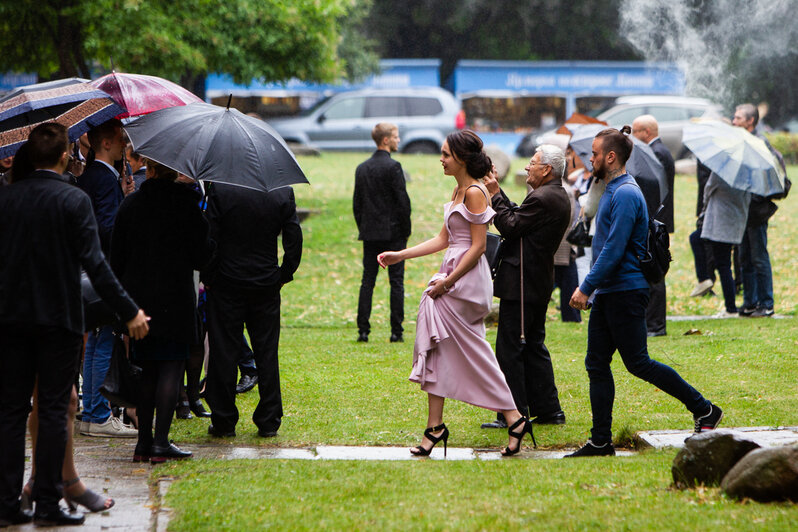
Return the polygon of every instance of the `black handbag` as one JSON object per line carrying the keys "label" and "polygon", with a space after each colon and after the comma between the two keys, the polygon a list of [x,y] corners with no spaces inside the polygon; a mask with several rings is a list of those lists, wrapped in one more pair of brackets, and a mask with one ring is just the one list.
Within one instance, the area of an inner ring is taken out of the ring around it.
{"label": "black handbag", "polygon": [[590,247],[592,244],[592,237],[589,233],[590,225],[590,221],[580,217],[573,225],[566,235],[566,241],[575,246],[582,247]]}
{"label": "black handbag", "polygon": [[118,320],[117,316],[96,292],[86,272],[82,270],[81,275],[81,289],[83,304],[84,328],[87,332],[103,326],[115,324]]}
{"label": "black handbag", "polygon": [[492,278],[495,278],[497,272],[502,259],[502,250],[504,239],[498,234],[487,232],[485,255],[491,271]]}
{"label": "black handbag", "polygon": [[99,390],[101,394],[113,404],[125,407],[135,408],[138,402],[141,383],[142,369],[132,364],[128,358],[124,341],[121,335],[115,335],[113,348],[109,368],[104,381]]}

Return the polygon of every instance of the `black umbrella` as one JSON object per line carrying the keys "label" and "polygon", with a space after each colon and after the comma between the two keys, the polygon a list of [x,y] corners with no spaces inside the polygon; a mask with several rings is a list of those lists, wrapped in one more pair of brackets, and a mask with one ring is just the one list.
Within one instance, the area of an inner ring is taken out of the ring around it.
{"label": "black umbrella", "polygon": [[163,109],[139,118],[124,126],[135,151],[146,157],[198,180],[222,183],[266,191],[292,184],[308,182],[295,158],[279,134],[263,121],[243,114],[236,110],[205,103],[193,103],[188,105]]}

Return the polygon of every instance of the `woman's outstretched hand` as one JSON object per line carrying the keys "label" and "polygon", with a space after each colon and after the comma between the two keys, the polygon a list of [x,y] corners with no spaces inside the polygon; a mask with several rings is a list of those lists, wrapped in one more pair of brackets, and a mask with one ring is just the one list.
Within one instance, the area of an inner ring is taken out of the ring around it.
{"label": "woman's outstretched hand", "polygon": [[401,261],[399,257],[399,253],[394,251],[385,251],[387,252],[380,253],[377,258],[378,264],[383,268],[397,263]]}

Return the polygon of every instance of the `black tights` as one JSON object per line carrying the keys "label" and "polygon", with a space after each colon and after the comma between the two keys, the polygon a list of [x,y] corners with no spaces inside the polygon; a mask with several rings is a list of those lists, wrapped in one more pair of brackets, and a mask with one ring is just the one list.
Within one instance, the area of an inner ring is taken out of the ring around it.
{"label": "black tights", "polygon": [[[142,368],[141,392],[138,410],[139,426],[138,445],[143,448],[152,445],[167,446],[169,442],[168,436],[174,414],[176,403],[185,365],[185,360],[147,360],[137,362]],[[153,421],[155,409],[158,413],[155,422],[155,434],[153,439]]]}

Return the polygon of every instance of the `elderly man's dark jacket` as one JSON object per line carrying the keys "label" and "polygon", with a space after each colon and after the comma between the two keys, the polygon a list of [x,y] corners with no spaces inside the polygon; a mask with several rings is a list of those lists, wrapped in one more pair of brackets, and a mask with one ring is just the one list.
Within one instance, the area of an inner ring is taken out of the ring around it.
{"label": "elderly man's dark jacket", "polygon": [[372,156],[357,167],[355,175],[355,185],[353,199],[353,210],[359,233],[359,240],[370,241],[393,241],[407,238],[411,233],[411,205],[406,189],[404,174],[400,163],[392,159],[388,151],[376,150]]}
{"label": "elderly man's dark jacket", "polygon": [[497,213],[493,223],[505,240],[503,247],[503,258],[494,282],[494,295],[502,299],[520,300],[520,242],[523,238],[524,264],[524,304],[547,305],[553,289],[554,255],[569,225],[571,212],[570,200],[559,179],[555,178],[542,185],[527,195],[521,204],[517,206],[501,191],[492,197],[493,208]]}
{"label": "elderly man's dark jacket", "polygon": [[126,322],[135,317],[139,307],[129,297],[113,274],[101,250],[95,217],[92,212],[90,199],[82,190],[68,183],[66,179],[52,171],[39,170],[11,185],[0,188],[0,323],[33,325],[59,328],[83,335],[84,329],[81,290],[81,268],[86,271],[96,291],[109,306]]}
{"label": "elderly man's dark jacket", "polygon": [[668,187],[668,193],[663,202],[663,209],[658,218],[662,222],[665,224],[668,232],[673,233],[675,229],[674,220],[674,201],[675,165],[674,160],[670,152],[659,137],[651,141],[650,147],[664,168]]}

